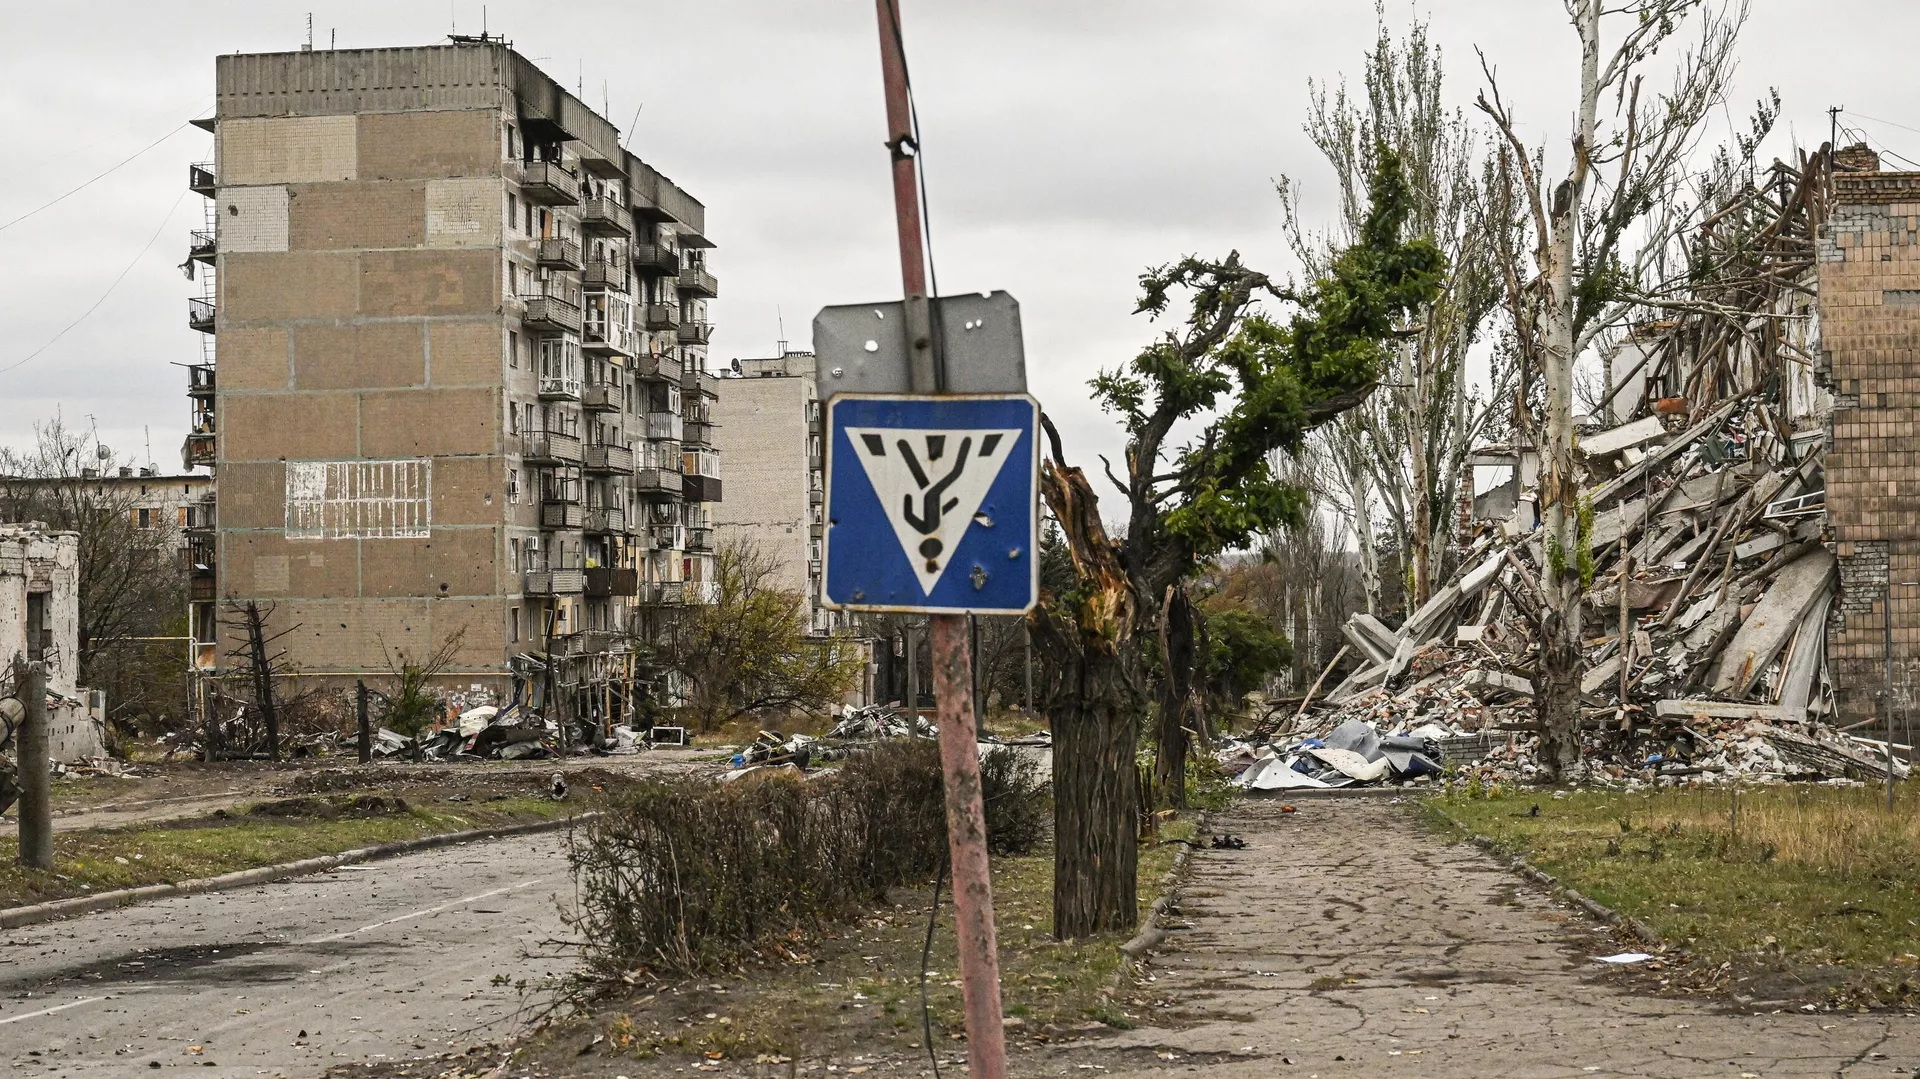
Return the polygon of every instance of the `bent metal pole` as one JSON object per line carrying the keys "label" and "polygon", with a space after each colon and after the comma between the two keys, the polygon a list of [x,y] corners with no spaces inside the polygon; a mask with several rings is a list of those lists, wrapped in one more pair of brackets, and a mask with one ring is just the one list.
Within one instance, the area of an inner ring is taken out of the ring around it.
{"label": "bent metal pole", "polygon": [[[960,971],[968,1041],[968,1068],[971,1079],[1006,1079],[1006,1063],[997,953],[975,723],[969,634],[965,615],[930,616],[931,665],[943,771]],[[934,355],[916,171],[917,157],[897,0],[877,0],[885,97],[913,392],[941,393],[945,380]]]}

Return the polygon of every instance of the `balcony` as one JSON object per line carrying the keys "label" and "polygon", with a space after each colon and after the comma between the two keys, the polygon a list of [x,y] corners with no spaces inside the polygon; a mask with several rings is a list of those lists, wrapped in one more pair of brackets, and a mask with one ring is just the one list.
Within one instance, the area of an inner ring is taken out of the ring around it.
{"label": "balcony", "polygon": [[553,530],[565,530],[580,529],[584,527],[586,518],[586,509],[577,502],[543,499],[541,506],[541,528]]}
{"label": "balcony", "polygon": [[678,251],[660,244],[638,244],[633,247],[632,261],[635,272],[647,278],[679,275],[681,267],[681,258]]}
{"label": "balcony", "polygon": [[631,356],[635,350],[631,332],[624,323],[601,317],[588,319],[583,330],[581,345],[583,351],[591,354]]}
{"label": "balcony", "polygon": [[634,492],[644,497],[654,498],[667,497],[677,497],[682,489],[682,477],[679,472],[660,468],[640,468],[635,471],[631,487]]}
{"label": "balcony", "polygon": [[646,438],[654,440],[667,440],[680,441],[683,437],[683,419],[678,413],[660,412],[648,412],[646,416]]}
{"label": "balcony", "polygon": [[709,343],[712,331],[712,323],[705,321],[686,321],[679,324],[677,338],[679,343],[685,345],[705,345]]}
{"label": "balcony", "polygon": [[212,431],[188,433],[183,446],[183,463],[186,468],[215,465],[216,456],[216,436]]}
{"label": "balcony", "polygon": [[685,421],[683,425],[683,436],[682,441],[688,444],[705,445],[711,445],[713,426],[707,422]]}
{"label": "balcony", "polygon": [[585,594],[591,597],[632,597],[637,595],[639,590],[638,573],[636,569],[602,568],[590,568],[585,571]]}
{"label": "balcony", "polygon": [[601,412],[619,412],[623,408],[624,398],[622,386],[607,384],[587,384],[582,389],[578,398],[586,410]]}
{"label": "balcony", "polygon": [[641,604],[652,606],[680,606],[683,600],[683,582],[675,581],[652,581],[641,583],[637,591],[637,596]]}
{"label": "balcony", "polygon": [[189,164],[189,190],[211,198],[215,193],[217,186],[213,161]]}
{"label": "balcony", "polygon": [[682,376],[682,364],[676,356],[642,356],[635,359],[633,369],[637,377],[678,383]]}
{"label": "balcony", "polygon": [[540,242],[537,262],[540,266],[552,269],[571,270],[577,271],[582,269],[583,265],[580,243],[570,238],[555,237],[544,239]]}
{"label": "balcony", "polygon": [[675,524],[652,525],[648,535],[650,549],[658,551],[681,551],[687,548],[686,529],[682,526]]}
{"label": "balcony", "polygon": [[625,510],[615,507],[602,507],[588,508],[583,526],[586,532],[601,534],[623,534],[626,530]]}
{"label": "balcony", "polygon": [[808,501],[811,506],[820,506],[824,504],[824,489],[816,487],[810,489],[808,493]]}
{"label": "balcony", "polygon": [[529,464],[540,465],[582,464],[583,459],[583,445],[581,440],[573,435],[548,432],[528,432],[522,436],[522,455]]}
{"label": "balcony", "polygon": [[188,298],[188,325],[192,329],[208,333],[215,332],[216,307],[212,300],[199,298]]}
{"label": "balcony", "polygon": [[586,582],[586,571],[577,569],[529,570],[523,576],[523,593],[527,595],[546,596],[579,594],[584,591]]}
{"label": "balcony", "polygon": [[714,530],[709,527],[696,527],[688,530],[686,549],[690,552],[711,552],[714,548]]}
{"label": "balcony", "polygon": [[625,237],[632,232],[632,219],[627,209],[614,200],[603,197],[587,198],[582,204],[581,225],[582,230],[595,235]]}
{"label": "balcony", "polygon": [[543,400],[566,400],[577,401],[581,399],[583,387],[581,379],[576,375],[563,373],[557,374],[541,373],[538,383],[538,397]]}
{"label": "balcony", "polygon": [[687,502],[722,502],[722,482],[718,477],[694,475],[684,475],[682,479],[682,493]]}
{"label": "balcony", "polygon": [[197,575],[189,578],[189,601],[194,602],[211,602],[217,599],[217,580],[209,570],[205,575]]}
{"label": "balcony", "polygon": [[643,318],[646,329],[650,331],[673,330],[679,325],[680,317],[678,308],[671,305],[659,304],[650,304],[643,307]]}
{"label": "balcony", "polygon": [[595,445],[586,448],[584,468],[587,472],[625,475],[634,472],[634,461],[631,449],[619,446]]}
{"label": "balcony", "polygon": [[706,298],[715,298],[718,294],[717,278],[699,266],[688,265],[683,266],[678,276],[678,288],[683,292]]}
{"label": "balcony", "polygon": [[616,260],[592,259],[585,264],[582,280],[583,285],[588,288],[596,288],[624,292],[628,290],[628,276],[625,266]]}
{"label": "balcony", "polygon": [[683,394],[700,394],[716,398],[718,394],[719,377],[696,368],[689,367],[684,370],[680,381]]}
{"label": "balcony", "polygon": [[200,399],[212,398],[216,392],[216,372],[214,366],[207,364],[197,364],[187,366],[189,377],[188,397]]}
{"label": "balcony", "polygon": [[527,328],[537,331],[579,333],[582,327],[582,310],[578,303],[554,295],[534,295],[521,298],[524,306],[522,321]]}
{"label": "balcony", "polygon": [[189,259],[211,265],[215,260],[217,252],[217,243],[215,231],[210,230],[195,230],[190,233]]}
{"label": "balcony", "polygon": [[578,179],[556,162],[526,162],[519,165],[516,178],[521,188],[521,195],[529,201],[550,205],[570,205],[580,203],[580,189]]}

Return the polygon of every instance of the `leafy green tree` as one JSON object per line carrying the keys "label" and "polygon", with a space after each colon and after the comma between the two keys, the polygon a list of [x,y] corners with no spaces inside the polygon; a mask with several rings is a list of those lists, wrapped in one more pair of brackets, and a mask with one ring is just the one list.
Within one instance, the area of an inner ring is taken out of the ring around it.
{"label": "leafy green tree", "polygon": [[1286,669],[1292,661],[1292,645],[1286,636],[1275,631],[1264,617],[1246,609],[1230,608],[1206,614],[1204,623],[1207,642],[1204,682],[1208,697],[1217,707],[1237,708],[1248,693],[1260,687],[1269,676]]}
{"label": "leafy green tree", "polygon": [[[1066,464],[1057,431],[1047,425],[1052,457],[1043,467],[1042,491],[1067,541],[1076,572],[1072,590],[1050,593],[1031,618],[1051,661],[1045,684],[1056,749],[1055,935],[1071,938],[1135,925],[1136,818],[1141,806],[1133,761],[1134,725],[1143,698],[1137,636],[1152,636],[1168,599],[1208,560],[1281,526],[1303,522],[1309,494],[1274,469],[1274,454],[1296,455],[1312,429],[1366,399],[1378,382],[1388,343],[1408,333],[1408,315],[1433,299],[1442,281],[1445,259],[1430,241],[1404,236],[1413,206],[1398,157],[1382,146],[1369,186],[1370,209],[1351,243],[1306,287],[1283,286],[1242,263],[1237,252],[1218,263],[1191,257],[1144,274],[1138,312],[1164,318],[1180,296],[1185,315],[1127,364],[1093,379],[1094,398],[1119,419],[1127,435],[1125,478],[1105,472],[1127,503],[1127,533],[1118,541],[1108,539],[1092,488],[1081,471]],[[1191,698],[1196,669],[1169,662],[1160,692],[1163,718],[1157,765],[1162,790],[1184,793],[1185,740],[1177,703]],[[1286,318],[1270,315],[1258,305],[1269,299],[1292,309]],[[1190,442],[1170,445],[1176,427],[1198,429]]]}

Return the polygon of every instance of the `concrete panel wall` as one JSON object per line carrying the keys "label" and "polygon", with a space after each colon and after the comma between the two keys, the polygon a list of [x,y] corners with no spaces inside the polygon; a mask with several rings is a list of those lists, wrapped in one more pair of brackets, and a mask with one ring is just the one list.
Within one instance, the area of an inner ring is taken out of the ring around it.
{"label": "concrete panel wall", "polygon": [[267,529],[277,532],[285,527],[285,462],[271,460],[252,462],[234,462],[223,464],[218,472],[218,515],[222,530],[248,530]]}
{"label": "concrete panel wall", "polygon": [[426,326],[418,321],[397,322],[367,322],[299,327],[294,333],[294,386],[303,390],[399,388],[422,386],[426,379]]}
{"label": "concrete panel wall", "polygon": [[221,184],[252,185],[331,182],[357,178],[358,124],[354,116],[224,118],[218,127],[217,173]]}
{"label": "concrete panel wall", "polygon": [[230,533],[222,553],[222,577],[233,593],[255,597],[350,598],[359,594],[358,562],[360,557],[359,540],[291,541],[275,532]]}
{"label": "concrete panel wall", "polygon": [[215,203],[218,250],[223,253],[282,252],[289,248],[289,188],[284,185],[258,187],[221,187],[218,192]]}
{"label": "concrete panel wall", "polygon": [[500,452],[500,428],[502,421],[498,390],[428,390],[366,394],[361,397],[360,455],[375,458],[438,457],[453,455],[479,455]]}
{"label": "concrete panel wall", "polygon": [[417,251],[365,251],[359,257],[359,309],[362,314],[375,317],[434,316],[491,312],[500,306],[499,252],[492,250],[421,250]]}
{"label": "concrete panel wall", "polygon": [[495,561],[497,544],[493,528],[445,529],[436,527],[428,540],[409,542],[363,541],[360,553],[362,595],[402,597],[425,595],[460,597],[484,596],[494,592],[496,582]]}
{"label": "concrete panel wall", "polygon": [[505,187],[499,179],[477,178],[428,180],[426,188],[426,244],[432,247],[497,247],[502,240]]}
{"label": "concrete panel wall", "polygon": [[500,318],[491,318],[460,321],[435,321],[429,324],[429,383],[438,387],[499,386],[503,379],[505,346]]}
{"label": "concrete panel wall", "polygon": [[480,110],[398,112],[368,112],[358,117],[358,176],[370,180],[500,176],[502,157],[501,113],[496,109]]}
{"label": "concrete panel wall", "polygon": [[220,435],[222,469],[228,460],[318,459],[344,459],[359,455],[359,397],[350,393],[318,393],[294,395],[221,394],[218,403],[217,423]]}
{"label": "concrete panel wall", "polygon": [[292,187],[287,245],[296,250],[323,250],[418,247],[424,242],[426,225],[426,184],[419,182],[360,182]]}
{"label": "concrete panel wall", "polygon": [[[227,327],[219,332],[217,341],[218,385],[222,392],[287,388],[291,381],[290,335],[285,329],[274,326],[256,327]],[[225,486],[223,476],[222,495]]]}
{"label": "concrete panel wall", "polygon": [[808,381],[798,377],[721,379],[713,407],[714,445],[721,451],[726,487],[724,500],[709,509],[719,535],[747,539],[780,562],[779,586],[805,594],[809,592],[807,575],[810,535],[808,524]]}
{"label": "concrete panel wall", "polygon": [[359,306],[358,258],[350,253],[291,252],[280,254],[237,254],[221,256],[219,315],[223,326],[233,322],[352,317]]}
{"label": "concrete panel wall", "polygon": [[433,480],[431,518],[435,526],[490,525],[500,522],[504,488],[505,458],[491,457],[443,457],[435,459]]}

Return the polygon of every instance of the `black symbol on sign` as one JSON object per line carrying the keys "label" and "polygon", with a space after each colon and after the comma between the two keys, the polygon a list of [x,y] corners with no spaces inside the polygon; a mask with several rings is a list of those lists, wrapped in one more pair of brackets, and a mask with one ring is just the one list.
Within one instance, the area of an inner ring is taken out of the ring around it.
{"label": "black symbol on sign", "polygon": [[[903,495],[903,518],[918,532],[926,537],[919,546],[919,552],[926,560],[927,572],[936,572],[943,543],[932,534],[939,530],[941,518],[957,506],[958,499],[946,497],[946,491],[962,476],[974,445],[970,436],[961,440],[950,470],[936,480],[932,478],[907,439],[896,440],[896,446],[918,489],[919,507],[915,506],[915,495]],[[926,435],[927,466],[936,465],[945,454],[947,438],[943,435]],[[886,456],[885,442],[878,434],[864,432],[861,437],[870,455],[877,458]],[[978,456],[990,457],[1003,436],[997,432],[983,436]]]}

